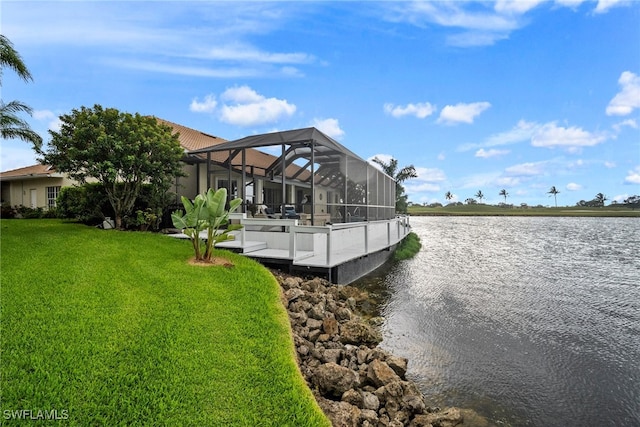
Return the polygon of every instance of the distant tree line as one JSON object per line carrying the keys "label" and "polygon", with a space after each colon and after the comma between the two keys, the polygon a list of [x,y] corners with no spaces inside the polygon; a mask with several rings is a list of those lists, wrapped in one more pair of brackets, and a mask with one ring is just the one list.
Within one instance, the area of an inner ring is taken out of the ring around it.
{"label": "distant tree line", "polygon": [[[481,204],[483,199],[486,197],[480,189],[474,196],[467,198],[464,202],[452,202],[450,201],[456,197],[449,191],[445,192],[445,199],[450,202],[448,206],[468,204],[467,205]],[[607,200],[610,200],[602,193],[598,193],[593,199],[588,201],[582,200],[576,203],[576,206],[583,207],[604,207]],[[622,203],[616,202],[612,202],[611,205],[622,205],[632,209],[640,208],[640,195],[633,195],[624,200]],[[503,188],[498,194],[504,198],[504,202],[500,202],[497,206],[513,208],[513,204],[507,204],[507,198],[510,194]],[[547,193],[551,196],[554,196],[555,205],[557,208],[557,195],[561,192],[553,185]],[[440,207],[444,206],[440,203],[434,202],[436,203],[423,203],[423,206],[434,207]],[[522,203],[520,207],[528,207],[527,203]],[[415,205],[415,203],[409,202],[408,206]]]}

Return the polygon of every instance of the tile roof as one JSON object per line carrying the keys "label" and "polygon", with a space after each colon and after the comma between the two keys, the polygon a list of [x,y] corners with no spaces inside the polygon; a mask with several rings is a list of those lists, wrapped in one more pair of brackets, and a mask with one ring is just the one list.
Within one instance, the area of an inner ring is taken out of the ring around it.
{"label": "tile roof", "polygon": [[227,140],[216,136],[210,135],[200,131],[156,117],[156,120],[161,123],[169,126],[179,133],[179,140],[182,147],[189,151],[200,149],[220,144],[227,141]]}
{"label": "tile roof", "polygon": [[10,178],[19,177],[31,176],[35,177],[39,176],[44,177],[55,175],[60,175],[52,167],[48,165],[37,164],[35,165],[27,166],[3,172],[0,173],[0,179],[6,179]]}
{"label": "tile roof", "polygon": [[[179,132],[179,140],[182,147],[188,151],[193,151],[227,142],[227,140],[166,120],[155,117],[158,122],[172,127],[174,131]],[[249,147],[246,152],[247,173],[252,173],[251,166],[253,166],[253,173],[257,176],[265,176],[266,169],[279,159],[279,156],[275,156]],[[8,179],[20,177],[33,177],[38,176],[45,177],[57,173],[51,166],[38,164],[0,173],[0,179]],[[221,164],[226,163],[228,156],[228,152],[213,152],[211,156],[212,161]],[[241,158],[238,154],[233,160],[233,166],[237,171],[241,170]],[[287,175],[290,176],[297,172],[300,168],[293,164],[287,166]],[[298,178],[303,179],[308,178],[309,172],[305,170]],[[203,153],[196,155],[202,161],[206,161],[207,155]]]}

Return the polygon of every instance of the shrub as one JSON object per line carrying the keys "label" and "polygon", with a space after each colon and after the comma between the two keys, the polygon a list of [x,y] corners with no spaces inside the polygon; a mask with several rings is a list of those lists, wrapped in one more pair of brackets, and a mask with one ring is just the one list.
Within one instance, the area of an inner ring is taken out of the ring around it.
{"label": "shrub", "polygon": [[63,187],[60,192],[57,201],[59,216],[63,218],[73,219],[88,225],[95,225],[101,223],[105,217],[113,217],[113,211],[106,197],[106,193],[102,184],[96,183],[89,183],[76,187]]}
{"label": "shrub", "polygon": [[421,243],[419,238],[416,233],[411,232],[403,239],[394,253],[394,260],[403,260],[408,259],[413,257],[420,251],[421,247]]}
{"label": "shrub", "polygon": [[[98,225],[107,217],[115,218],[115,214],[113,208],[108,200],[103,184],[99,183],[88,183],[81,186],[62,188],[57,200],[57,206],[58,216],[62,218],[73,219],[88,225]],[[163,210],[168,204],[171,194],[165,193],[159,194],[153,186],[148,184],[143,186],[138,197],[135,202],[132,212],[127,214],[123,219],[124,225],[131,229],[150,229],[157,230],[163,216]]]}

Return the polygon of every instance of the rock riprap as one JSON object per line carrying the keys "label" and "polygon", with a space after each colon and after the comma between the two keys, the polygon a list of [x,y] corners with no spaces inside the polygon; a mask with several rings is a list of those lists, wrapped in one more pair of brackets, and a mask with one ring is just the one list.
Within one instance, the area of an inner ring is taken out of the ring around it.
{"label": "rock riprap", "polygon": [[321,278],[305,279],[273,271],[281,286],[283,302],[288,310],[300,370],[322,409],[335,426],[360,426],[383,427],[409,426],[422,427],[450,427],[463,425],[463,411],[457,408],[440,408],[429,406],[417,386],[406,378],[408,359],[393,355],[377,346],[383,340],[379,331],[355,312],[358,301],[366,296],[357,288],[343,285],[334,285]]}

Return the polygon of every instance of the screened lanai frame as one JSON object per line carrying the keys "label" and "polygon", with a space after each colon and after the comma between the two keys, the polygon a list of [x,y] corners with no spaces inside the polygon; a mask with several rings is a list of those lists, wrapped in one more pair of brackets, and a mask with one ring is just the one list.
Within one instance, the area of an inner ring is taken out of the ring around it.
{"label": "screened lanai frame", "polygon": [[[201,156],[206,153],[208,165],[215,155],[217,163],[226,168],[228,173],[227,185],[231,185],[232,180],[231,175],[241,175],[240,196],[245,201],[245,192],[248,178],[254,182],[259,179],[272,183],[278,183],[281,191],[280,204],[280,211],[284,213],[284,206],[289,204],[298,205],[301,200],[291,200],[287,192],[287,184],[309,193],[311,224],[315,224],[315,216],[320,214],[317,207],[322,206],[323,214],[329,216],[332,223],[385,220],[395,218],[396,185],[395,180],[314,127],[255,135],[189,152],[190,155]],[[252,164],[251,158],[257,149],[280,146],[280,156],[273,156],[273,161],[262,166]],[[227,159],[220,163],[224,151]],[[231,188],[227,188],[230,196]],[[325,200],[319,200],[324,195]],[[245,205],[242,212],[246,212]]]}

